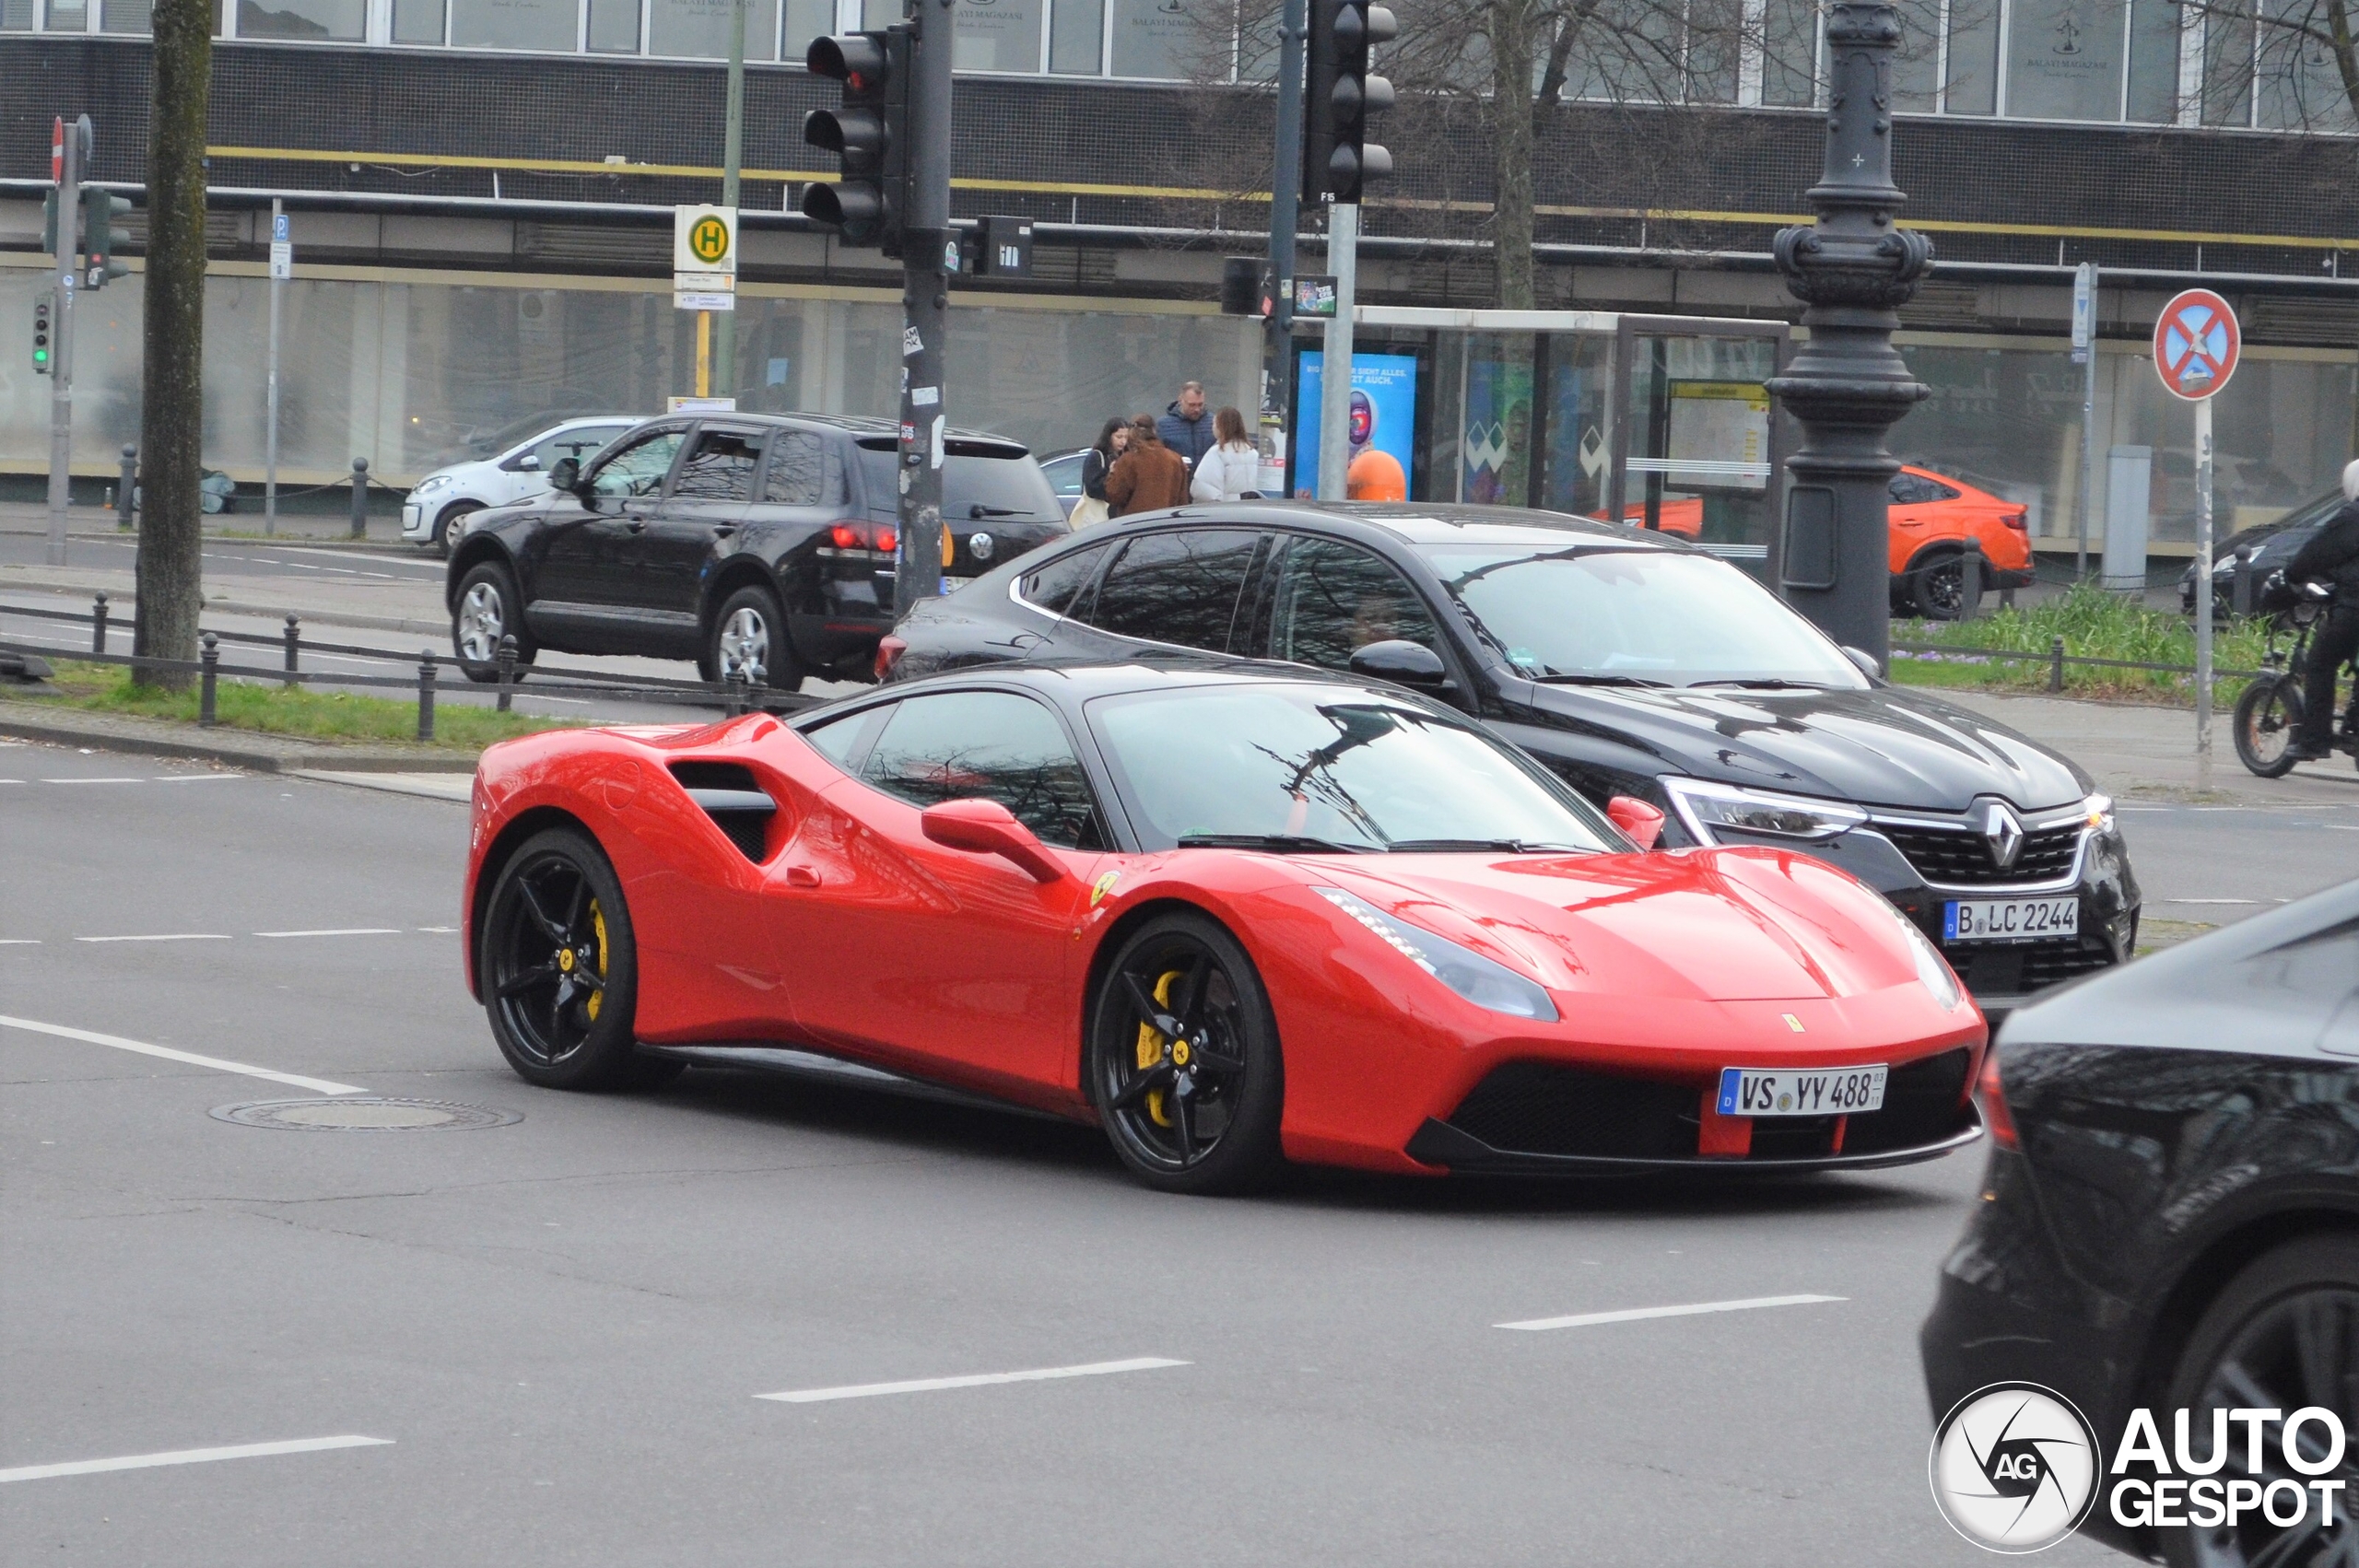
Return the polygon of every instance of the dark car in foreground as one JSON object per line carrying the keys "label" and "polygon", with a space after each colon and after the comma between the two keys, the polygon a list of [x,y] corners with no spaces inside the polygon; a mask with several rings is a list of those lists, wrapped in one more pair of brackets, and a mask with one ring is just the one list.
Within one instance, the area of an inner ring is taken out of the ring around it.
{"label": "dark car in foreground", "polygon": [[[2224,616],[2231,613],[2239,578],[2249,575],[2248,603],[2257,608],[2260,586],[2273,572],[2285,567],[2306,544],[2345,504],[2339,489],[2296,508],[2277,520],[2239,532],[2215,546],[2213,579],[2214,614]],[[2191,562],[2179,577],[2178,591],[2182,614],[2194,614],[2195,568]]]}
{"label": "dark car in foreground", "polygon": [[[525,662],[540,649],[695,660],[706,681],[761,671],[769,686],[792,691],[804,677],[865,677],[892,615],[898,531],[897,426],[881,418],[729,415],[648,420],[581,464],[558,463],[546,496],[476,516],[452,556],[445,583],[456,653],[472,679],[494,678],[500,638],[511,634]],[[998,437],[953,430],[945,439],[943,568],[947,587],[1070,532],[1062,509],[1025,446]]]}
{"label": "dark car in foreground", "polygon": [[1737,568],[1663,534],[1554,514],[1471,506],[1241,504],[1180,509],[1089,530],[911,614],[879,650],[894,679],[975,664],[1119,661],[1181,649],[1377,675],[1425,690],[1485,720],[1601,805],[1620,794],[1649,801],[1670,815],[1666,843],[1794,848],[1841,867],[1884,893],[1935,942],[1988,1012],[2125,959],[2133,948],[2140,894],[2107,802],[2069,760],[1978,713],[1880,680]]}
{"label": "dark car in foreground", "polygon": [[[2135,1410],[2151,1411],[2166,1444],[2187,1409],[2199,1458],[2211,1451],[2212,1410],[2327,1409],[2349,1430],[2359,1416],[2359,882],[2351,882],[2099,977],[2012,1015],[1989,1055],[1978,1089],[1992,1150],[1980,1200],[1942,1270],[1939,1300],[1920,1340],[1935,1418],[1971,1392],[1996,1383],[2037,1383],[2071,1399],[2115,1454]],[[2159,1529],[2119,1523],[2102,1500],[2083,1528],[2122,1550],[2182,1564],[2347,1563],[2359,1539],[2351,1530],[2283,1530],[2249,1513],[2238,1527]],[[2297,1479],[2280,1462],[2280,1433],[2264,1427],[2260,1480]],[[2359,1439],[2330,1474],[2359,1479]],[[2248,1463],[2241,1423],[2234,1447]]]}

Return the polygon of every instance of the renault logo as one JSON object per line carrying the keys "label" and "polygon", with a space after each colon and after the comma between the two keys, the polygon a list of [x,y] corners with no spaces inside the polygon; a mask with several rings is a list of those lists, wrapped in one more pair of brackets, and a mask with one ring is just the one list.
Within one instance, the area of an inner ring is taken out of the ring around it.
{"label": "renault logo", "polygon": [[1993,801],[1986,803],[1983,809],[1981,831],[1995,866],[2002,871],[2012,868],[2015,864],[2024,844],[2025,835],[2020,820],[2005,803]]}

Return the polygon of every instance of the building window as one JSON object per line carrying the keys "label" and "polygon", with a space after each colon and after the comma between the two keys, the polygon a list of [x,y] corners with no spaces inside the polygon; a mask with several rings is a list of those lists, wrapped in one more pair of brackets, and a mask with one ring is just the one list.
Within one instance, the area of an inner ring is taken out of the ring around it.
{"label": "building window", "polygon": [[445,38],[445,0],[393,0],[392,18],[392,41],[396,44],[417,45],[440,45]]}
{"label": "building window", "polygon": [[814,40],[837,32],[835,0],[786,0],[780,53],[783,60],[799,64],[805,61],[809,46]]}
{"label": "building window", "polygon": [[2011,34],[2007,104],[2013,117],[2077,121],[2118,121],[2120,117],[2127,22],[2123,0],[2015,0]]}
{"label": "building window", "polygon": [[357,41],[364,38],[368,0],[238,0],[237,36],[246,39],[260,39]]}
{"label": "building window", "polygon": [[1097,76],[1103,72],[1104,0],[1054,0],[1051,15],[1050,71],[1061,74]]}
{"label": "building window", "polygon": [[88,29],[88,13],[86,0],[48,0],[46,28],[48,31],[80,33]]}
{"label": "building window", "polygon": [[1814,104],[1818,50],[1818,9],[1812,0],[1767,0],[1763,16],[1764,41],[1762,102],[1772,106],[1806,108]]}
{"label": "building window", "polygon": [[1948,0],[1948,44],[1945,64],[1944,111],[1951,114],[1986,116],[1995,113],[2000,58],[2000,0]]}
{"label": "building window", "polygon": [[587,47],[593,52],[637,54],[640,51],[640,0],[589,0]]}
{"label": "building window", "polygon": [[1156,78],[1186,78],[1191,76],[1213,29],[1206,28],[1205,8],[1220,5],[1222,0],[1112,0],[1111,74],[1117,76]]}
{"label": "building window", "polygon": [[2342,79],[2330,37],[2337,29],[2337,14],[2346,9],[2327,0],[2263,0],[2255,48],[2257,76],[2256,121],[2267,129],[2349,132],[2358,128],[2352,92]]}
{"label": "building window", "polygon": [[111,33],[145,35],[151,31],[152,0],[104,0],[101,10],[102,30]]}
{"label": "building window", "polygon": [[578,45],[579,0],[452,0],[451,38],[455,46],[495,49],[573,52]]}
{"label": "building window", "polygon": [[2131,9],[2127,118],[2135,123],[2173,124],[2177,117],[2181,23],[2176,0],[2132,0]]}
{"label": "building window", "polygon": [[2242,127],[2250,124],[2254,29],[2250,18],[2210,12],[2204,18],[2202,95],[2200,118],[2204,125]]}
{"label": "building window", "polygon": [[648,30],[648,53],[657,55],[706,58],[726,58],[730,52],[734,5],[745,5],[747,59],[774,59],[778,0],[651,0]]}
{"label": "building window", "polygon": [[955,13],[954,66],[957,70],[1037,73],[1039,67],[1043,0],[958,0]]}

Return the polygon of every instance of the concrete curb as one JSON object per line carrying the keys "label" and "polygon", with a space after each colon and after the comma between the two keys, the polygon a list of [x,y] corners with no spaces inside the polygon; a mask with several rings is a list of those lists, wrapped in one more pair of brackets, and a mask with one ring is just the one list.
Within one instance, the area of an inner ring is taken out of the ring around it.
{"label": "concrete curb", "polygon": [[361,773],[473,773],[479,754],[383,747],[325,746],[251,731],[202,729],[193,724],[132,716],[89,714],[33,702],[0,698],[0,735],[101,750],[215,762],[264,773],[333,772]]}

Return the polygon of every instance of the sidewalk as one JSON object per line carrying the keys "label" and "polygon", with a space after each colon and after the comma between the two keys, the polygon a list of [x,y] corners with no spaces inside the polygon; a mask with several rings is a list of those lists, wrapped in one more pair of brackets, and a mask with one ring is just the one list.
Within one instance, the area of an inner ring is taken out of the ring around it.
{"label": "sidewalk", "polygon": [[[347,510],[296,512],[281,509],[272,537],[264,537],[265,520],[258,503],[248,509],[241,499],[240,511],[204,515],[201,527],[207,542],[223,544],[299,542],[313,546],[340,545],[364,549],[397,549],[431,556],[401,540],[398,513],[378,511],[384,502],[373,501],[365,541],[351,540]],[[109,508],[76,505],[68,509],[68,536],[129,537],[135,530],[121,530],[117,514]],[[48,508],[40,502],[0,502],[0,533],[44,535],[48,527]]]}
{"label": "sidewalk", "polygon": [[2100,790],[2120,801],[2168,801],[2198,804],[2359,809],[2359,768],[2341,754],[2329,762],[2303,765],[2279,780],[2261,779],[2245,770],[2235,754],[2227,710],[2215,711],[2212,726],[2212,789],[2207,793],[2197,790],[2194,710],[2182,708],[1944,689],[1938,696],[1995,720],[2070,757],[2092,775]]}

